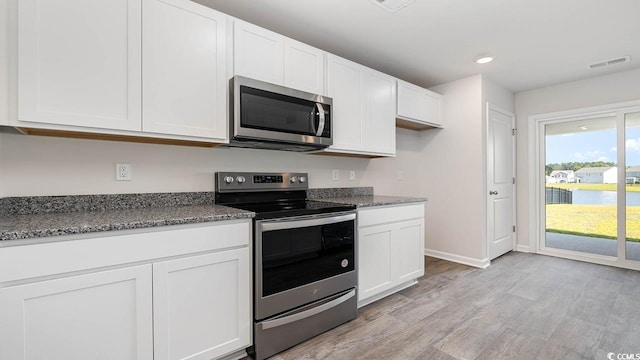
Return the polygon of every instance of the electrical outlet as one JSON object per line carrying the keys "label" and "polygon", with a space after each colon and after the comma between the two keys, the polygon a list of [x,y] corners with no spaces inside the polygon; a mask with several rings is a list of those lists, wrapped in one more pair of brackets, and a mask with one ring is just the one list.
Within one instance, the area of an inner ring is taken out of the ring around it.
{"label": "electrical outlet", "polygon": [[116,164],[116,181],[131,181],[132,179],[132,169],[131,164]]}
{"label": "electrical outlet", "polygon": [[356,172],[352,170],[351,170],[349,174],[349,180],[352,181],[356,179]]}
{"label": "electrical outlet", "polygon": [[398,170],[397,173],[397,180],[400,181],[404,180],[404,172],[402,170]]}
{"label": "electrical outlet", "polygon": [[332,172],[332,180],[334,181],[338,181],[339,179],[339,170],[337,169],[333,169]]}

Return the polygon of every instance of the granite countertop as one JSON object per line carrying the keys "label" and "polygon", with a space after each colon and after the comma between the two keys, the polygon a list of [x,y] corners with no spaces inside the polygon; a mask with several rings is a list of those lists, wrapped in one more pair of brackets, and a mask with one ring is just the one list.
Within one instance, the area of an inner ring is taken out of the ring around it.
{"label": "granite countertop", "polygon": [[425,202],[427,198],[402,197],[394,196],[372,195],[358,195],[356,196],[330,197],[321,199],[322,201],[331,202],[350,205],[354,205],[358,208],[367,207],[389,205],[397,205],[401,204]]}
{"label": "granite countertop", "polygon": [[309,189],[307,193],[309,198],[316,200],[356,206],[357,208],[366,207],[388,205],[395,205],[411,203],[426,202],[426,198],[407,197],[374,195],[372,187],[358,187],[356,188],[327,188]]}
{"label": "granite countertop", "polygon": [[[146,228],[173,225],[253,218],[255,213],[225,206],[213,204],[213,193],[209,192],[193,193],[122,194],[106,195],[53,196],[8,198],[0,199],[0,241],[36,238],[45,238],[66,235]],[[373,188],[345,188],[311,189],[307,192],[309,199],[365,207],[423,202],[428,199],[421,198],[374,195]]]}
{"label": "granite countertop", "polygon": [[2,199],[0,218],[0,241],[36,238],[45,238],[66,235],[92,233],[119,230],[137,229],[171,225],[200,223],[227,220],[252,218],[256,215],[251,212],[213,204],[213,193],[204,192],[200,193],[123,194],[111,195],[93,195],[8,198]]}
{"label": "granite countertop", "polygon": [[24,215],[9,215],[0,217],[0,241],[33,238],[50,237],[54,236],[120,230],[147,228],[161,226],[198,223],[226,220],[252,218],[255,213],[219,205],[192,205],[190,206],[182,206],[116,210],[81,212],[51,213]]}

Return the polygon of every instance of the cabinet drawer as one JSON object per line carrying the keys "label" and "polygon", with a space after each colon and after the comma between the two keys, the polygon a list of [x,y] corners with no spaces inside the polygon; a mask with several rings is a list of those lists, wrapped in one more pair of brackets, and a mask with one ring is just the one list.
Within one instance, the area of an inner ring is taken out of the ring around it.
{"label": "cabinet drawer", "polygon": [[424,203],[415,203],[415,204],[391,206],[385,206],[372,208],[370,209],[358,210],[358,227],[363,227],[406,220],[420,218],[424,218]]}
{"label": "cabinet drawer", "polygon": [[195,253],[248,245],[251,237],[250,221],[216,223],[212,225],[166,227],[166,230],[147,232],[123,231],[116,235],[47,243],[0,248],[0,283],[98,268]]}

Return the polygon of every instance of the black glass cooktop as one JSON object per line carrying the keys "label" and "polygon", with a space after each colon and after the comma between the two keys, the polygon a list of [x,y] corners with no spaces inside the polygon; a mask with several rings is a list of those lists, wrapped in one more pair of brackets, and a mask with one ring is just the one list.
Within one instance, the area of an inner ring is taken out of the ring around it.
{"label": "black glass cooktop", "polygon": [[308,173],[262,173],[240,172],[216,172],[215,188],[215,203],[257,213],[255,219],[266,219],[321,214],[355,210],[355,206],[312,200],[307,200],[308,178]]}
{"label": "black glass cooktop", "polygon": [[356,206],[332,203],[312,200],[281,200],[283,201],[248,203],[228,203],[224,205],[254,212],[256,213],[256,220],[287,217],[308,215],[321,214],[353,210]]}

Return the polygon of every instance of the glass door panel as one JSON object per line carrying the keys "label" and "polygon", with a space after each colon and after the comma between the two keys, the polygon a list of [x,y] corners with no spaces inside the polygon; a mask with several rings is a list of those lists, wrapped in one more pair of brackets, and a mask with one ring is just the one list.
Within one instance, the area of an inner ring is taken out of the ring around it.
{"label": "glass door panel", "polygon": [[626,217],[626,257],[630,260],[640,261],[640,112],[625,114],[625,134],[626,166],[625,170],[626,174],[626,207],[625,211]]}
{"label": "glass door panel", "polygon": [[602,117],[545,124],[545,247],[608,256],[617,256],[617,183],[616,148],[617,136],[615,116]]}

